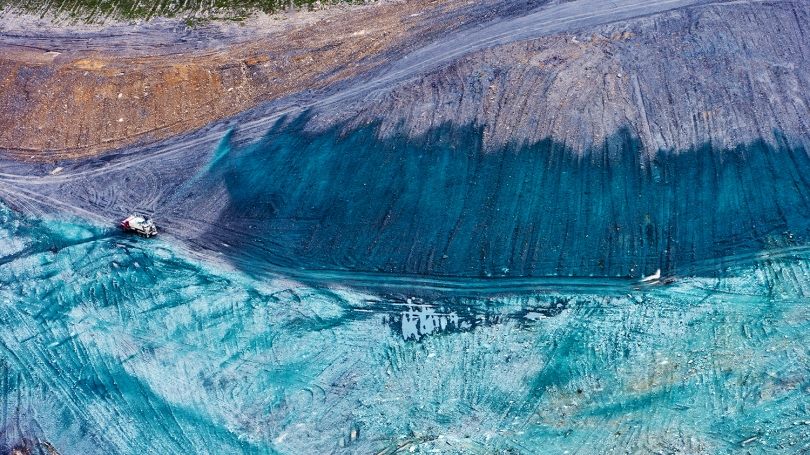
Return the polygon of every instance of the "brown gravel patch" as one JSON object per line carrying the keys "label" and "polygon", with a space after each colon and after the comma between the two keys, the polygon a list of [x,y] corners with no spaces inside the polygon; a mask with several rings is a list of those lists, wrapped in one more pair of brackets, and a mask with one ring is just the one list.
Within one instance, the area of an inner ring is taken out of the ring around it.
{"label": "brown gravel patch", "polygon": [[[338,11],[313,24],[303,25],[250,41],[204,50],[174,54],[159,50],[151,57],[135,56],[126,49],[70,51],[59,54],[38,49],[5,45],[0,53],[0,124],[0,148],[20,159],[36,161],[53,161],[94,156],[123,146],[154,141],[201,127],[215,120],[243,111],[260,103],[305,89],[318,89],[366,71],[418,45],[443,27],[467,20],[457,10],[467,3],[455,0],[414,0],[355,9]],[[436,22],[443,17],[449,18],[439,27]]]}

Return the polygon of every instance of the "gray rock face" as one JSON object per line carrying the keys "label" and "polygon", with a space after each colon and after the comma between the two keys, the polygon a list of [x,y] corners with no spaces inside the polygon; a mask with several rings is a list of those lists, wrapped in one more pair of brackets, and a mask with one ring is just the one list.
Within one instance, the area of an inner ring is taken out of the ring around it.
{"label": "gray rock face", "polygon": [[535,142],[548,137],[581,151],[600,144],[609,135],[628,127],[651,155],[660,150],[687,150],[710,144],[712,148],[730,148],[759,139],[774,141],[774,129],[803,144],[807,139],[809,114],[807,96],[810,85],[810,43],[807,39],[810,8],[806,2],[782,2],[775,4],[744,4],[734,3],[701,5],[618,23],[492,48],[462,58],[446,67],[390,91],[373,103],[367,103],[340,116],[355,125],[382,119],[381,137],[389,135],[401,123],[415,136],[447,121],[461,125],[476,124],[485,128],[486,145],[493,150],[507,143]]}

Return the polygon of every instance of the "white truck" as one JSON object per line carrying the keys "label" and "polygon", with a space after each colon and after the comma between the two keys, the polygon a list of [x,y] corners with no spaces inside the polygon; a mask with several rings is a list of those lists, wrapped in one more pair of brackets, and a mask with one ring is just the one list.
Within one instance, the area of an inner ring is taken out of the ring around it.
{"label": "white truck", "polygon": [[121,227],[127,232],[134,232],[143,237],[147,238],[156,234],[157,232],[154,223],[148,215],[133,214],[121,222]]}

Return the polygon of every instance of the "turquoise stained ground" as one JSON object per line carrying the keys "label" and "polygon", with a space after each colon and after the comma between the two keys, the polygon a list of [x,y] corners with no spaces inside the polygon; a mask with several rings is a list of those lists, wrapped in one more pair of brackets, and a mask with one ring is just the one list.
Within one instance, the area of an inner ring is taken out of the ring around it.
{"label": "turquoise stained ground", "polygon": [[510,144],[494,150],[485,146],[483,127],[445,123],[416,136],[403,127],[382,135],[377,125],[338,124],[324,131],[312,131],[308,114],[278,122],[261,141],[232,146],[226,137],[209,166],[177,192],[172,207],[160,206],[163,211],[177,210],[193,220],[206,200],[226,199],[229,203],[200,242],[227,255],[244,271],[266,268],[267,264],[293,269],[325,270],[447,277],[539,277],[550,276],[641,277],[661,270],[664,275],[708,276],[766,248],[810,245],[810,156],[802,143],[775,132],[771,138],[720,150],[709,143],[695,149],[647,151],[630,130],[620,130],[586,150],[575,150],[550,138],[534,143]]}
{"label": "turquoise stained ground", "polygon": [[810,311],[808,307],[810,252],[802,248],[766,250],[710,278],[685,278],[669,285],[641,286],[629,279],[559,282],[533,292],[501,290],[466,292],[461,280],[452,293],[433,292],[417,295],[356,290],[336,283],[304,284],[278,276],[258,276],[189,258],[171,241],[126,237],[116,231],[75,221],[33,220],[2,208],[0,226],[0,454],[25,445],[32,453],[89,454],[130,454],[393,453],[397,450],[442,453],[599,453],[611,451],[646,453],[803,453],[810,450]]}

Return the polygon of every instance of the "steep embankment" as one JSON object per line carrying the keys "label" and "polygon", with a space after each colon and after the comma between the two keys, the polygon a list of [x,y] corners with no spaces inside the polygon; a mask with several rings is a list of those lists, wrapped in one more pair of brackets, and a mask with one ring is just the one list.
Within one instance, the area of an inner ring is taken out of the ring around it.
{"label": "steep embankment", "polygon": [[605,138],[625,128],[641,140],[651,156],[659,150],[686,150],[708,145],[716,149],[731,148],[760,139],[773,140],[774,130],[803,142],[810,132],[810,112],[807,94],[810,87],[810,43],[807,38],[810,10],[804,2],[779,2],[775,3],[718,3],[696,6],[594,28],[574,29],[559,35],[492,48],[462,58],[442,70],[427,75],[341,116],[353,126],[381,120],[380,137],[400,127],[415,136],[450,121],[458,125],[476,124],[485,129],[485,147],[495,149],[510,143],[533,143],[550,137],[578,151],[600,147]]}

